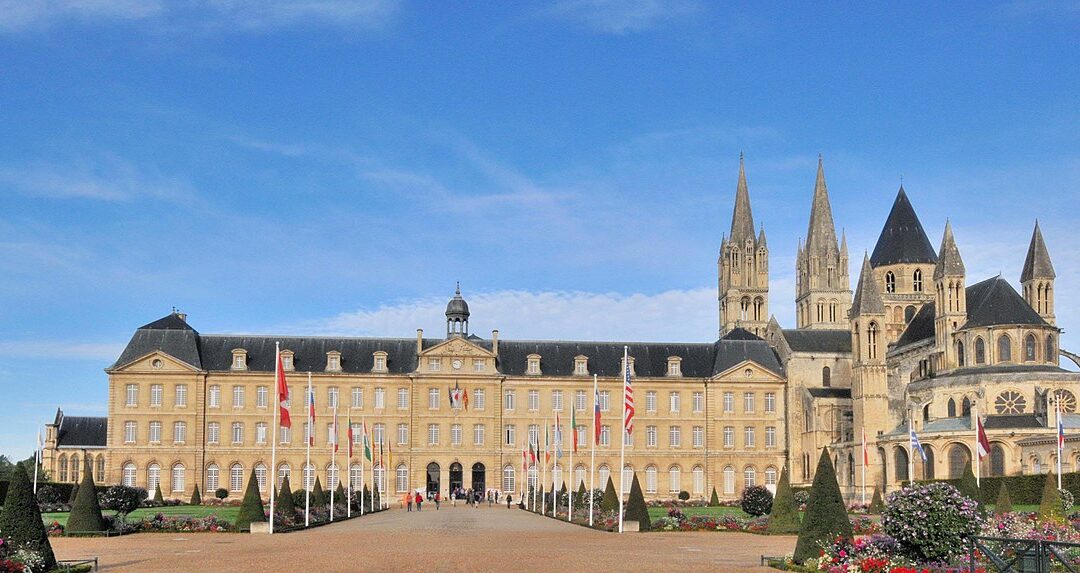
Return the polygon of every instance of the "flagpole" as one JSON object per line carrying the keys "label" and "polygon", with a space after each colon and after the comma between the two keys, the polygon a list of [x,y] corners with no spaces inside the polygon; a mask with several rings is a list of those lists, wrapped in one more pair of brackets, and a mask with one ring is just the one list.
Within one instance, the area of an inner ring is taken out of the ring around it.
{"label": "flagpole", "polygon": [[974,425],[976,436],[976,442],[974,450],[973,464],[974,468],[974,473],[976,480],[977,488],[981,487],[980,480],[981,480],[980,471],[979,440],[979,429],[980,419],[978,413],[977,403],[973,403],[973,410],[975,421]]}
{"label": "flagpole", "polygon": [[552,458],[552,517],[557,517],[557,492],[558,488],[556,482],[556,470],[558,467],[559,455],[561,451],[560,437],[561,430],[559,417],[556,413],[556,423],[553,432],[553,441],[552,445],[555,452]]}
{"label": "flagpole", "polygon": [[624,472],[625,460],[626,424],[626,373],[628,369],[628,346],[624,346],[623,375],[623,386],[622,417],[620,447],[620,462],[619,466],[620,482],[618,495],[619,503],[619,514],[618,529],[619,533],[623,533],[624,528],[623,505],[623,493],[625,490],[625,470]]}
{"label": "flagpole", "polygon": [[271,457],[271,482],[269,501],[269,533],[273,534],[274,530],[275,516],[275,494],[277,487],[276,482],[277,476],[276,453],[276,445],[280,431],[278,424],[278,410],[280,407],[280,398],[278,384],[278,378],[280,374],[278,367],[280,363],[280,342],[276,342],[275,367],[274,396],[275,403],[272,414],[272,423],[271,427],[273,434],[271,437],[272,448]]}
{"label": "flagpole", "polygon": [[[547,417],[544,421],[545,427],[545,444],[544,457],[545,459],[542,466],[542,477],[540,482],[541,486],[546,484],[547,462],[546,458],[549,457],[549,449],[550,445],[549,432],[550,428]],[[546,504],[546,495],[541,500],[541,515],[546,514],[547,505]]]}
{"label": "flagpole", "polygon": [[592,527],[594,519],[593,516],[594,511],[595,469],[596,435],[599,430],[596,426],[595,412],[599,405],[597,404],[598,390],[597,374],[594,373],[594,380],[593,437],[591,450],[590,471],[589,504],[589,526]]}
{"label": "flagpole", "polygon": [[572,521],[573,503],[574,491],[575,471],[573,459],[574,449],[575,451],[577,443],[576,413],[576,404],[572,404],[572,408],[575,408],[572,412],[571,426],[572,436],[571,447],[569,459],[569,469],[572,485],[568,492],[568,498],[567,521]]}
{"label": "flagpole", "polygon": [[910,433],[909,438],[909,460],[908,477],[909,485],[914,483],[914,459],[915,443],[914,439],[915,433],[915,426],[914,411],[909,408],[909,429]]}
{"label": "flagpole", "polygon": [[[314,469],[311,465],[310,458],[310,451],[311,445],[314,439],[314,421],[310,415],[314,407],[313,402],[314,396],[312,392],[312,378],[310,370],[308,373],[308,394],[307,400],[310,401],[307,408],[308,426],[308,434],[306,442],[306,464],[304,470],[304,474],[310,467],[313,473],[312,482],[314,479]],[[310,526],[310,499],[311,487],[305,474],[304,478],[305,484],[305,527]]]}
{"label": "flagpole", "polygon": [[[332,454],[331,452],[332,461],[332,465],[335,469],[335,475],[336,479],[340,480],[339,472],[339,468],[337,468],[336,459],[338,435],[337,418],[337,408],[335,405],[334,410],[333,433]],[[327,484],[331,488],[330,501],[330,522],[334,521],[334,514],[335,496],[336,484]]]}
{"label": "flagpole", "polygon": [[866,503],[866,478],[867,452],[865,428],[863,426],[862,431],[861,473],[862,486],[861,489],[861,502],[864,506]]}
{"label": "flagpole", "polygon": [[347,474],[347,480],[349,484],[346,490],[347,498],[347,518],[351,518],[351,502],[353,486],[351,476],[351,471],[353,447],[353,434],[351,422],[351,407],[350,407],[347,421],[348,427],[347,431],[348,445]]}
{"label": "flagpole", "polygon": [[360,463],[360,492],[361,496],[360,511],[360,515],[363,516],[365,512],[365,500],[363,495],[364,483],[364,465],[365,451],[367,440],[366,421],[366,417],[362,417],[362,433]]}
{"label": "flagpole", "polygon": [[1057,429],[1057,485],[1058,489],[1062,490],[1062,462],[1064,441],[1063,440],[1063,422],[1061,418],[1060,396],[1060,392],[1055,392],[1055,398]]}

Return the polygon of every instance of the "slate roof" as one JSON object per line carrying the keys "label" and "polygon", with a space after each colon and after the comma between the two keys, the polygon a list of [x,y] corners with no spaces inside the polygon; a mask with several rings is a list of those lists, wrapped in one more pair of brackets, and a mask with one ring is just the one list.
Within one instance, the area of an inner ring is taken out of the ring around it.
{"label": "slate roof", "polygon": [[1017,429],[1046,428],[1045,420],[1034,414],[1019,414],[1015,415],[987,415],[984,425],[986,429]]}
{"label": "slate roof", "polygon": [[941,245],[939,249],[939,259],[935,267],[932,278],[936,281],[946,276],[964,276],[966,272],[964,264],[953,234],[950,221],[947,221],[944,232]]}
{"label": "slate roof", "polygon": [[935,325],[936,307],[934,301],[926,304],[919,310],[908,324],[906,328],[897,341],[896,348],[900,348],[912,344],[931,338],[935,337]]}
{"label": "slate roof", "polygon": [[77,417],[60,415],[58,419],[60,423],[57,434],[57,441],[58,447],[74,448],[81,447],[105,447],[107,439],[107,417]]}
{"label": "slate roof", "polygon": [[814,398],[826,398],[847,399],[851,399],[851,390],[848,388],[808,388],[807,390]]}
{"label": "slate roof", "polygon": [[847,330],[835,329],[784,329],[782,333],[792,351],[800,352],[851,353],[851,332]]}
{"label": "slate roof", "polygon": [[1035,226],[1021,275],[1021,282],[1025,282],[1034,278],[1043,278],[1054,279],[1056,275],[1041,232],[1038,222],[1036,222]]}
{"label": "slate roof", "polygon": [[870,260],[865,254],[852,304],[849,311],[849,317],[855,317],[861,313],[870,314],[884,314],[885,310],[883,301],[877,284],[874,278]]}
{"label": "slate roof", "polygon": [[901,263],[936,263],[937,256],[902,186],[901,186],[872,254],[870,260],[873,267]]}
{"label": "slate roof", "polygon": [[199,349],[199,333],[192,328],[175,312],[167,316],[143,326],[137,330],[112,368],[118,368],[156,350],[162,350],[171,356],[193,366],[198,369],[202,368]]}
{"label": "slate roof", "polygon": [[247,351],[247,366],[249,371],[274,371],[275,342],[281,342],[281,349],[293,351],[294,372],[325,371],[328,351],[337,351],[341,353],[341,371],[348,373],[370,372],[374,365],[374,352],[383,351],[387,353],[387,370],[391,373],[409,373],[417,369],[416,338],[346,338],[324,337],[296,337],[253,335],[200,335],[203,369],[210,371],[229,371],[232,364],[232,350],[241,348]]}

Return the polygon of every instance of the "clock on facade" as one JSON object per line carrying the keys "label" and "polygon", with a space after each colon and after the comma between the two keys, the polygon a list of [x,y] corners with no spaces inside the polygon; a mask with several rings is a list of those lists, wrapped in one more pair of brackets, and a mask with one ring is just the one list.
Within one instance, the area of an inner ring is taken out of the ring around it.
{"label": "clock on facade", "polygon": [[452,362],[452,367],[456,370],[460,369],[462,365],[462,361],[459,359],[454,359]]}

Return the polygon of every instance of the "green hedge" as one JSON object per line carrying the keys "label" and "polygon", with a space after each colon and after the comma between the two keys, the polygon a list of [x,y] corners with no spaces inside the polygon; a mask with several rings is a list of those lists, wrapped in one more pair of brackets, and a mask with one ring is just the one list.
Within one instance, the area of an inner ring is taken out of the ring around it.
{"label": "green hedge", "polygon": [[[38,484],[39,489],[43,485],[48,485],[56,491],[59,502],[66,502],[71,499],[73,490],[77,491],[79,484],[69,483],[60,483],[39,481]],[[2,506],[6,496],[9,486],[9,481],[0,481],[0,506]],[[109,486],[99,485],[95,485],[97,492],[102,493],[107,490]]]}
{"label": "green hedge", "polygon": [[[1038,505],[1041,500],[1046,474],[1027,475],[998,477],[981,477],[980,492],[980,503],[993,504],[996,500],[1002,483],[1007,483],[1009,495],[1013,504],[1018,505]],[[1062,487],[1080,498],[1080,473],[1075,472],[1062,474]],[[959,488],[961,479],[950,479],[948,480],[931,480],[945,482]]]}

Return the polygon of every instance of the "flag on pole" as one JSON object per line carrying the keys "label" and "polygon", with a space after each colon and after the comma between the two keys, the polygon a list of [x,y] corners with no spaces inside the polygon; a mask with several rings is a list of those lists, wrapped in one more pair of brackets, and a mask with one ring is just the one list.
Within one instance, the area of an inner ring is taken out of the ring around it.
{"label": "flag on pole", "polygon": [[468,412],[469,400],[468,394],[467,392],[467,388],[462,390],[462,395],[464,410]]}
{"label": "flag on pole", "polygon": [[363,422],[362,431],[363,450],[364,456],[368,461],[372,461],[372,453],[371,446],[365,420],[365,422]]}
{"label": "flag on pole", "polygon": [[578,436],[576,420],[576,408],[572,408],[571,426],[572,438],[572,451],[576,453],[578,449]]}
{"label": "flag on pole", "polygon": [[353,445],[354,441],[353,426],[351,422],[351,408],[348,417],[348,427],[347,431],[348,451],[348,457],[351,459],[353,456]]}
{"label": "flag on pole", "polygon": [[550,463],[551,453],[550,431],[550,427],[545,420],[545,448],[544,452],[545,456],[545,464]]}
{"label": "flag on pole", "polygon": [[316,415],[315,408],[315,395],[313,390],[309,389],[308,400],[309,406],[309,410],[308,414],[309,418],[309,446],[315,446],[315,433],[316,435],[315,424]]}
{"label": "flag on pole", "polygon": [[599,444],[601,432],[601,410],[598,390],[594,389],[594,446]]}
{"label": "flag on pole", "polygon": [[558,459],[562,457],[562,433],[559,413],[556,413],[556,419],[554,433],[554,443],[556,454],[556,458]]}
{"label": "flag on pole", "polygon": [[330,440],[330,442],[333,446],[333,452],[337,453],[339,448],[338,443],[338,415],[337,410],[335,407]]}
{"label": "flag on pole", "polygon": [[1059,454],[1057,459],[1061,459],[1065,444],[1065,437],[1062,412],[1060,404],[1060,398],[1056,399],[1057,419],[1057,445]]}
{"label": "flag on pole", "polygon": [[624,408],[625,412],[624,425],[624,430],[627,435],[631,435],[633,430],[633,418],[635,413],[630,364],[628,358],[624,358]]}
{"label": "flag on pole", "polygon": [[287,428],[291,428],[291,420],[289,410],[289,392],[287,384],[280,350],[278,350],[276,372],[277,399],[280,412],[280,419],[279,426]]}
{"label": "flag on pole", "polygon": [[910,448],[914,454],[914,451],[918,451],[923,461],[927,461],[927,455],[920,442],[917,436],[913,426],[909,429],[910,435]]}
{"label": "flag on pole", "polygon": [[980,461],[990,453],[990,445],[983,425],[980,418],[976,415],[977,441],[977,456]]}
{"label": "flag on pole", "polygon": [[862,447],[863,465],[868,466],[870,462],[869,455],[869,451],[867,447],[865,428],[862,428]]}

